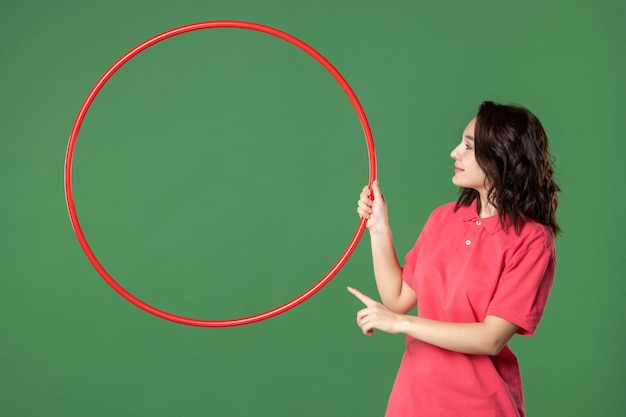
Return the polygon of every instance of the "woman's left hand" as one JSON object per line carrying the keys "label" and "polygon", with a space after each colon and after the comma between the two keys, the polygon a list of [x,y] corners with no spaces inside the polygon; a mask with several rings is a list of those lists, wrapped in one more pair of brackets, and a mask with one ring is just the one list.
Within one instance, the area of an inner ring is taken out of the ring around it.
{"label": "woman's left hand", "polygon": [[364,303],[366,307],[357,313],[357,323],[365,335],[372,336],[374,328],[392,334],[401,333],[404,325],[406,321],[405,316],[393,312],[381,303],[374,300],[354,288],[348,287],[347,290]]}

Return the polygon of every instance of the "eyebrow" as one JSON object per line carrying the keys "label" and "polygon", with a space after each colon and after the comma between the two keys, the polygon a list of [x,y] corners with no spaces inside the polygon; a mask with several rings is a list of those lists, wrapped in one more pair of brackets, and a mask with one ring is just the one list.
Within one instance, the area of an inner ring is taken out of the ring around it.
{"label": "eyebrow", "polygon": [[469,140],[474,141],[474,137],[466,134],[467,135],[464,135],[465,138]]}

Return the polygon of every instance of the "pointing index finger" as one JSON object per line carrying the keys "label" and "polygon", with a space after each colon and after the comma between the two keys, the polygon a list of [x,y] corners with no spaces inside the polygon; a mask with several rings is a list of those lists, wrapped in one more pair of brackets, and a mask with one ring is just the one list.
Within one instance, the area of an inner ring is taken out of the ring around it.
{"label": "pointing index finger", "polygon": [[359,290],[356,289],[351,287],[347,287],[347,290],[356,297],[368,307],[370,307],[376,304],[377,302],[359,291]]}

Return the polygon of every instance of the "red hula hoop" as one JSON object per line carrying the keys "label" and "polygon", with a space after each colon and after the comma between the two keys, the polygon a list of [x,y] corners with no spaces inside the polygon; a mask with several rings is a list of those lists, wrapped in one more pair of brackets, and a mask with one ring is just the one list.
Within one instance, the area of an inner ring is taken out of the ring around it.
{"label": "red hula hoop", "polygon": [[80,225],[76,211],[72,188],[72,169],[74,149],[81,126],[90,106],[99,92],[114,73],[135,56],[146,49],[168,38],[192,31],[214,28],[236,28],[257,31],[282,39],[296,46],[311,56],[327,70],[341,86],[351,102],[358,116],[366,139],[369,162],[369,181],[370,187],[376,177],[376,159],[373,139],[370,127],[364,111],[351,87],[335,67],[325,58],[310,46],[289,34],[271,27],[255,23],[241,21],[219,20],[189,24],[169,30],[144,41],[117,60],[99,79],[88,94],[79,111],[70,134],[65,160],[64,178],[66,202],[72,227],[82,249],[91,263],[107,284],[123,297],[136,306],[160,318],[186,325],[204,327],[229,327],[255,323],[278,315],[302,303],[316,293],[330,281],[344,265],[352,254],[365,230],[366,220],[361,219],[349,244],[339,259],[325,275],[312,287],[294,299],[273,309],[251,316],[232,319],[216,320],[194,319],[172,314],[156,308],[135,297],[116,282],[100,263],[88,244]]}

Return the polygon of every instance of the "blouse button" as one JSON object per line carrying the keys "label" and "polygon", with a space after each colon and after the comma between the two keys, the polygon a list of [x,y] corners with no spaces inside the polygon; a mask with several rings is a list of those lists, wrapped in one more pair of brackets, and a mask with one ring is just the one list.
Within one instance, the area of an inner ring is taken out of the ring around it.
{"label": "blouse button", "polygon": [[476,221],[476,225],[479,226],[481,225],[481,221]]}
{"label": "blouse button", "polygon": [[466,240],[465,243],[466,245],[470,245],[471,243],[471,241],[470,240]]}

